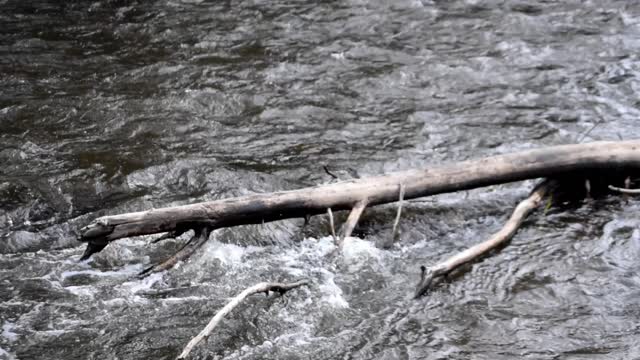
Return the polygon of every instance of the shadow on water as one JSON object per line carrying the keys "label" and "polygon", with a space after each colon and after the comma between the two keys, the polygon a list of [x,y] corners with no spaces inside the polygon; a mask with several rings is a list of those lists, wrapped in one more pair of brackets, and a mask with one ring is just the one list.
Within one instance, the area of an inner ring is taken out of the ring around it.
{"label": "shadow on water", "polygon": [[172,271],[139,281],[133,276],[151,262],[173,253],[185,238],[149,246],[147,238],[121,240],[87,262],[76,262],[83,250],[75,240],[77,229],[97,216],[331,182],[323,167],[354,169],[363,176],[554,144],[638,137],[640,6],[628,1],[464,1],[224,2],[200,0],[128,1],[0,1],[0,299],[0,359],[171,359],[230,296],[259,281],[310,278],[314,285],[279,297],[256,297],[238,308],[195,354],[198,358],[257,359],[387,359],[638,358],[639,304],[640,204],[635,198],[605,197],[534,215],[506,248],[467,267],[420,300],[409,299],[422,264],[429,265],[489,236],[533,185],[532,181],[409,202],[402,217],[400,242],[388,251],[372,245],[391,234],[394,206],[367,210],[340,260],[331,264],[324,256],[333,250],[327,219],[317,216],[303,229],[301,219],[217,231],[199,254]]}

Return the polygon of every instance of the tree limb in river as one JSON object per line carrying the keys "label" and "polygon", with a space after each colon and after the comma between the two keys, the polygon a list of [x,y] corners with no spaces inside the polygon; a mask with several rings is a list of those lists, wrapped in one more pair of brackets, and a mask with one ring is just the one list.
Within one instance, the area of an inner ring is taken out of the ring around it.
{"label": "tree limb in river", "polygon": [[640,194],[640,189],[631,189],[621,188],[610,185],[608,187],[610,190],[625,194],[633,194],[635,195]]}
{"label": "tree limb in river", "polygon": [[211,230],[206,226],[201,227],[194,228],[194,235],[174,255],[162,262],[151,266],[142,271],[139,275],[139,277],[145,277],[150,274],[170,269],[177,263],[188,258],[208,240]]}
{"label": "tree limb in river", "polygon": [[[353,226],[364,206],[372,206],[398,201],[398,188],[402,183],[404,187],[404,199],[409,199],[540,177],[553,177],[572,174],[605,174],[622,171],[640,170],[640,140],[613,142],[595,142],[583,144],[554,146],[444,165],[440,165],[420,170],[412,170],[288,191],[254,195],[103,217],[97,219],[81,230],[80,241],[89,242],[83,258],[101,250],[112,241],[126,237],[167,232],[183,232],[189,229],[206,228],[210,230],[246,224],[256,224],[290,218],[297,218],[324,213],[328,210],[352,210]],[[344,229],[349,230],[351,224]]]}
{"label": "tree limb in river", "polygon": [[203,330],[188,343],[180,354],[176,359],[186,359],[189,354],[198,343],[207,338],[208,338],[216,326],[222,321],[223,317],[229,313],[250,295],[264,292],[268,295],[269,291],[274,292],[278,292],[282,295],[290,290],[301,286],[308,285],[308,281],[304,280],[292,283],[260,283],[246,289],[230,301],[220,310],[214,316]]}
{"label": "tree limb in river", "polygon": [[495,248],[509,240],[513,237],[525,219],[531,212],[542,204],[546,196],[551,193],[558,184],[553,180],[543,180],[531,193],[528,197],[517,205],[511,216],[502,228],[483,243],[477,244],[455,255],[440,263],[429,268],[421,267],[422,272],[420,281],[416,287],[414,297],[417,298],[425,294],[436,277],[443,276],[449,273],[461,265],[478,258]]}

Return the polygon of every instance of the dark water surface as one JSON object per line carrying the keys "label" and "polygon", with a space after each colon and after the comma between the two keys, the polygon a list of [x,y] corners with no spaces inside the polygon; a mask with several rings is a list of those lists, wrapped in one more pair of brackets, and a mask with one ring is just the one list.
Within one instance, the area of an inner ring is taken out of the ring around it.
{"label": "dark water surface", "polygon": [[422,264],[430,265],[485,238],[499,227],[515,203],[534,185],[532,181],[436,197],[407,205],[402,219],[400,240],[392,250],[377,250],[373,243],[390,235],[396,208],[389,205],[367,210],[341,260],[332,263],[324,256],[333,249],[326,218],[317,217],[305,228],[296,220],[217,231],[198,254],[172,271],[136,281],[134,275],[145,266],[172,253],[185,239],[149,246],[147,237],[118,241],[87,262],[77,263],[83,248],[75,239],[77,229],[97,216],[330,182],[321,165],[354,169],[362,176],[548,145],[640,136],[640,3],[633,1],[263,1],[0,1],[0,359],[172,359],[230,297],[258,281],[311,278],[313,287],[293,291],[284,298],[257,296],[236,310],[194,355],[202,359],[639,359],[640,351],[640,200],[610,197],[534,216],[506,249],[475,264],[419,301],[409,299]]}

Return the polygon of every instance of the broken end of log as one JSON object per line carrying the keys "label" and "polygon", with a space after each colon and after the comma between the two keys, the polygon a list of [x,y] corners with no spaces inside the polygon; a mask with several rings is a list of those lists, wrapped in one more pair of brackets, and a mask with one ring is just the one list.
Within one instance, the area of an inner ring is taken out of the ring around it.
{"label": "broken end of log", "polygon": [[114,226],[109,224],[106,220],[100,218],[93,221],[93,222],[88,225],[80,229],[80,234],[79,241],[89,241],[93,239],[104,238],[113,232]]}
{"label": "broken end of log", "polygon": [[83,242],[87,242],[87,246],[79,261],[83,261],[88,259],[95,253],[102,251],[107,246],[110,241],[106,238],[114,231],[114,226],[109,224],[109,223],[101,218],[98,218],[88,225],[80,229],[80,234],[77,241]]}
{"label": "broken end of log", "polygon": [[99,252],[105,248],[108,244],[108,242],[100,241],[89,241],[86,247],[84,252],[79,261],[84,261],[90,258],[92,254]]}
{"label": "broken end of log", "polygon": [[105,221],[99,218],[88,225],[80,229],[80,236],[78,237],[78,241],[87,242],[87,246],[79,261],[87,260],[93,254],[101,251],[108,245],[109,241],[106,237],[113,232],[114,226],[110,225]]}

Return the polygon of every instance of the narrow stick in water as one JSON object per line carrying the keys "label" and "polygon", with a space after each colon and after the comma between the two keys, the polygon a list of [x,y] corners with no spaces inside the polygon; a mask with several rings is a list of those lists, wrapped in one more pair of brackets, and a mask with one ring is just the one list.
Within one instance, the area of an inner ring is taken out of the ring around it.
{"label": "narrow stick in water", "polygon": [[420,281],[416,288],[414,296],[416,298],[425,294],[428,290],[434,278],[445,275],[461,265],[478,258],[512,238],[527,216],[542,203],[544,199],[552,190],[556,185],[555,181],[549,180],[545,180],[535,188],[527,198],[519,203],[509,219],[501,229],[484,242],[473,246],[451,257],[444,261],[429,268],[421,267],[422,272]]}
{"label": "narrow stick in water", "polygon": [[258,293],[279,292],[281,295],[292,289],[309,284],[307,280],[303,280],[293,283],[260,283],[246,289],[236,296],[219,311],[214,316],[203,330],[188,343],[180,354],[176,359],[186,359],[189,354],[198,343],[210,336],[215,327],[221,322],[223,318],[249,296]]}

